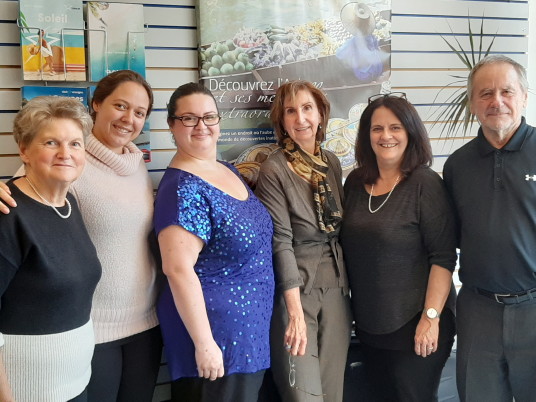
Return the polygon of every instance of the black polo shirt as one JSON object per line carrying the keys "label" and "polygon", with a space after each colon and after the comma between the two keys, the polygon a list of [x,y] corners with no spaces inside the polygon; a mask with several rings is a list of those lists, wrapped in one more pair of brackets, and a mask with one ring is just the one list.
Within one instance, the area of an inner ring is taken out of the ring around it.
{"label": "black polo shirt", "polygon": [[460,279],[465,286],[475,287],[496,293],[511,293],[536,288],[536,129],[526,124],[524,117],[521,125],[507,144],[501,149],[496,149],[487,141],[480,128],[477,137],[452,154],[448,159],[444,168],[444,179],[455,206],[459,227],[460,265]]}

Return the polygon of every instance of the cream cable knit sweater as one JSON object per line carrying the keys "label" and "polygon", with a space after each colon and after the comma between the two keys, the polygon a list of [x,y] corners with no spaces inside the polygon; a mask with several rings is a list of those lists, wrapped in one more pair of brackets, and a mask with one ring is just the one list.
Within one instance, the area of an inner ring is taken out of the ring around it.
{"label": "cream cable knit sweater", "polygon": [[73,184],[70,190],[76,198],[89,234],[96,248],[102,267],[102,277],[95,291],[91,316],[94,323],[96,343],[103,343],[124,338],[145,331],[158,325],[155,309],[156,289],[155,283],[156,275],[155,263],[148,246],[148,236],[152,229],[153,207],[153,190],[151,181],[142,158],[142,154],[134,144],[130,143],[125,147],[123,155],[116,154],[91,135],[86,139],[86,164],[83,174]]}

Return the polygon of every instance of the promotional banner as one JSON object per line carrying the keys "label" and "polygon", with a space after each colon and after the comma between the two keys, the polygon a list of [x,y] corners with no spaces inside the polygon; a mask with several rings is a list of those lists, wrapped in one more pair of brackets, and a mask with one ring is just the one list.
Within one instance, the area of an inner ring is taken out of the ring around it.
{"label": "promotional banner", "polygon": [[20,41],[22,56],[22,62],[23,80],[39,81],[86,81],[86,66],[84,33],[83,6],[82,0],[66,0],[61,2],[49,0],[19,0],[19,13]]}
{"label": "promotional banner", "polygon": [[350,170],[354,163],[354,148],[358,120],[369,96],[380,92],[390,76],[391,0],[365,0],[358,2],[335,0],[290,0],[269,2],[254,0],[204,0],[197,2],[200,68],[200,81],[214,93],[223,117],[219,152],[223,159],[237,162],[251,160],[270,143],[275,141],[269,118],[270,105],[277,88],[287,81],[299,79],[310,81],[327,95],[332,109],[324,147],[332,151],[340,158],[343,169]]}
{"label": "promotional banner", "polygon": [[145,39],[144,8],[142,4],[119,3],[96,1],[87,2],[88,52],[90,81],[96,82],[112,72],[125,69],[133,70],[145,77],[146,68],[145,57]]}

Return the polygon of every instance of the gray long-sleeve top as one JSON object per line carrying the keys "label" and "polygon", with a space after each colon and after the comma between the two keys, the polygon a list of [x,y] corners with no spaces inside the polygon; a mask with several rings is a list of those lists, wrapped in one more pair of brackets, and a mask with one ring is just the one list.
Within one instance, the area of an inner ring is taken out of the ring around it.
{"label": "gray long-sleeve top", "polygon": [[[348,294],[348,282],[341,247],[338,240],[338,230],[328,235],[319,230],[313,199],[312,186],[301,178],[289,168],[283,149],[278,149],[271,154],[261,167],[255,192],[270,212],[274,223],[273,259],[277,291],[283,291],[300,286],[305,294],[309,294],[313,287],[342,287]],[[327,156],[329,168],[327,179],[340,210],[342,211],[342,169],[336,156],[328,151],[324,151]]]}

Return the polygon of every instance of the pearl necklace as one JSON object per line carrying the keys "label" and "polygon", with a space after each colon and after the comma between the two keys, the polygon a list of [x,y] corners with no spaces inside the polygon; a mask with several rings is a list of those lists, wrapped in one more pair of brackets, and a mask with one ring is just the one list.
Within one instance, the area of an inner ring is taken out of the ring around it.
{"label": "pearl necklace", "polygon": [[395,188],[399,181],[400,177],[400,174],[396,179],[396,180],[392,188],[388,194],[386,198],[377,209],[373,210],[372,211],[371,204],[371,199],[373,195],[374,185],[375,184],[372,184],[371,189],[371,193],[370,191],[369,198],[368,207],[371,214],[375,213],[381,209],[390,197]]}
{"label": "pearl necklace", "polygon": [[65,198],[65,203],[66,203],[68,207],[68,211],[66,215],[62,215],[55,206],[54,206],[47,200],[38,192],[33,184],[27,176],[25,176],[25,178],[32,189],[40,198],[43,202],[52,208],[62,219],[66,219],[70,217],[72,210],[71,204],[67,198]]}

